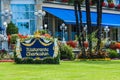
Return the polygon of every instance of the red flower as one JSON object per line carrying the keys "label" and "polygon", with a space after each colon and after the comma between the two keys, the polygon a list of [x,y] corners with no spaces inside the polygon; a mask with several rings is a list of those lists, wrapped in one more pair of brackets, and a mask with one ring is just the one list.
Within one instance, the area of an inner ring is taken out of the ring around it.
{"label": "red flower", "polygon": [[61,2],[68,2],[68,0],[64,0]]}
{"label": "red flower", "polygon": [[114,3],[109,3],[108,6],[110,8],[114,8],[115,7]]}
{"label": "red flower", "polygon": [[117,49],[120,49],[120,43],[116,42],[115,45]]}
{"label": "red flower", "polygon": [[42,35],[45,36],[47,38],[51,38],[51,35],[46,33],[47,34]]}
{"label": "red flower", "polygon": [[117,49],[116,43],[111,43],[110,45],[110,49],[115,49],[113,50]]}
{"label": "red flower", "polygon": [[27,38],[28,36],[27,35],[25,36],[21,34],[18,34],[19,38],[23,39],[21,38]]}
{"label": "red flower", "polygon": [[75,41],[67,41],[66,44],[73,48],[77,47],[77,42]]}
{"label": "red flower", "polygon": [[117,7],[117,9],[120,9],[120,4],[118,4]]}
{"label": "red flower", "polygon": [[87,48],[88,46],[88,42],[86,41],[84,41],[84,47]]}
{"label": "red flower", "polygon": [[103,7],[107,5],[106,4],[104,1],[102,4]]}
{"label": "red flower", "polygon": [[90,5],[93,5],[92,1],[90,1]]}

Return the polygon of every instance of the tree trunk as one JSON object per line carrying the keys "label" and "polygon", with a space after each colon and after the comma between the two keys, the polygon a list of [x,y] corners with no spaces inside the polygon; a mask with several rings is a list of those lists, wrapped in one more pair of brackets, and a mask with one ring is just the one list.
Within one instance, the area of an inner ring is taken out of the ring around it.
{"label": "tree trunk", "polygon": [[102,16],[102,4],[103,0],[97,0],[97,25],[98,29],[97,36],[98,40],[97,45],[97,50],[96,48],[97,52],[100,50],[101,39],[102,27],[101,29]]}
{"label": "tree trunk", "polygon": [[91,25],[91,21],[90,8],[90,0],[85,0],[86,8],[86,15],[87,25],[88,29],[87,27],[89,37],[88,35],[89,50],[89,54],[91,55],[92,51],[92,41],[91,36],[92,30]]}
{"label": "tree trunk", "polygon": [[80,33],[81,42],[82,48],[81,46],[82,54],[83,58],[86,58],[86,56],[84,44],[85,39],[84,38],[84,34],[83,36],[84,32],[82,24],[82,14],[81,7],[81,3],[82,2],[78,1],[78,8],[80,21],[80,31],[81,35]]}
{"label": "tree trunk", "polygon": [[[77,0],[74,1],[75,17],[76,17],[77,37],[78,37],[78,41],[82,52],[82,57],[85,57],[85,48],[84,48],[84,41],[85,41],[84,36],[83,36],[83,26],[82,26],[82,12],[81,12],[81,5],[80,4],[82,4]],[[79,19],[81,20],[79,21]],[[78,15],[79,15],[79,16]],[[79,17],[79,18],[78,18]],[[80,23],[80,24],[79,24]],[[81,33],[81,34],[80,33]]]}

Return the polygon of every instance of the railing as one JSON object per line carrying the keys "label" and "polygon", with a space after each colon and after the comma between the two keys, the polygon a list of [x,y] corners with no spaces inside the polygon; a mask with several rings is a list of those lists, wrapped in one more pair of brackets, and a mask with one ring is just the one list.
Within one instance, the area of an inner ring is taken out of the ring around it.
{"label": "railing", "polygon": [[[44,3],[49,3],[63,5],[73,5],[74,4],[74,0],[71,2],[69,1],[71,0],[45,0]],[[102,3],[103,9],[109,9],[112,10],[110,9],[115,10],[120,10],[120,3],[112,3],[104,2]],[[90,4],[91,7],[95,7],[97,5],[95,4]],[[85,6],[85,2],[84,3],[83,1],[82,6]]]}
{"label": "railing", "polygon": [[69,0],[45,0],[44,3],[51,3],[60,4],[64,4],[67,5],[65,4],[69,5],[71,3],[73,6],[73,3],[69,2]]}

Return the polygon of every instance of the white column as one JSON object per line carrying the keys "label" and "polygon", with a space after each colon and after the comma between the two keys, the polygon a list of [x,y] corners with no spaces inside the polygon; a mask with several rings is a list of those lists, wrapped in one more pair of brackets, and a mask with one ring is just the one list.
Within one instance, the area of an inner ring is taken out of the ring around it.
{"label": "white column", "polygon": [[118,28],[118,41],[120,41],[120,28]]}
{"label": "white column", "polygon": [[[36,16],[36,29],[40,30],[40,27],[43,26],[43,21],[42,17],[40,17]],[[43,0],[36,0],[36,6],[35,4],[36,11],[41,10],[42,10],[42,6]]]}
{"label": "white column", "polygon": [[52,35],[55,36],[55,27],[56,29],[55,22],[55,17],[53,15],[52,20]]}

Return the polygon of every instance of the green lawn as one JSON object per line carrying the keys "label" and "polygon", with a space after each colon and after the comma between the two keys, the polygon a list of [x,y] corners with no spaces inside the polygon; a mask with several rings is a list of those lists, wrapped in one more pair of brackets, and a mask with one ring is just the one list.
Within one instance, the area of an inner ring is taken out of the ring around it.
{"label": "green lawn", "polygon": [[6,63],[0,63],[0,80],[120,80],[120,61],[115,60],[113,61],[60,61],[62,62],[58,65],[53,65],[37,64],[22,64]]}

